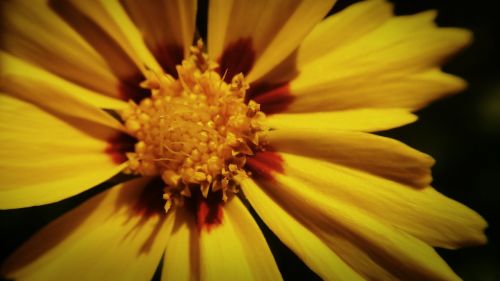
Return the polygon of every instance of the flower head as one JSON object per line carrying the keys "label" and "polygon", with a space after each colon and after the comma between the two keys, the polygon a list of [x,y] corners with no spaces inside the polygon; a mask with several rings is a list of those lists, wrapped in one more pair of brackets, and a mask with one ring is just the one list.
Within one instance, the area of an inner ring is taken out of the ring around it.
{"label": "flower head", "polygon": [[244,167],[247,155],[253,155],[255,151],[260,149],[260,137],[265,131],[265,114],[259,110],[259,104],[253,101],[244,102],[246,91],[249,87],[241,73],[234,76],[229,84],[214,70],[216,64],[209,61],[203,53],[203,43],[198,40],[198,46],[192,50],[190,57],[177,67],[178,79],[163,73],[149,73],[147,80],[141,85],[152,90],[152,97],[143,99],[139,105],[130,100],[130,106],[121,112],[121,117],[124,121],[127,132],[139,140],[135,145],[135,152],[127,154],[129,161],[127,172],[148,176],[161,176],[165,184],[164,200],[166,200],[165,209],[169,210],[173,202],[183,205],[184,197],[191,197],[192,189],[198,189],[206,199],[209,192],[219,192],[223,202],[227,201],[229,192],[236,193],[241,181],[247,177]]}
{"label": "flower head", "polygon": [[441,62],[470,42],[470,33],[461,29],[435,27],[433,11],[409,16],[393,16],[390,3],[379,0],[364,1],[324,19],[335,1],[209,1],[207,42],[194,37],[197,1],[79,1],[39,0],[4,2],[0,108],[1,127],[0,168],[0,207],[4,209],[26,207],[56,202],[87,190],[122,172],[134,178],[103,191],[45,227],[20,248],[1,267],[2,274],[19,279],[149,280],[162,259],[162,280],[202,279],[207,280],[278,280],[282,277],[267,243],[248,208],[252,208],[268,227],[321,278],[328,280],[454,280],[459,278],[434,251],[433,247],[455,248],[485,242],[485,221],[472,210],[440,194],[430,186],[432,158],[397,141],[372,133],[415,122],[413,112],[436,98],[462,90],[466,82],[439,69]]}

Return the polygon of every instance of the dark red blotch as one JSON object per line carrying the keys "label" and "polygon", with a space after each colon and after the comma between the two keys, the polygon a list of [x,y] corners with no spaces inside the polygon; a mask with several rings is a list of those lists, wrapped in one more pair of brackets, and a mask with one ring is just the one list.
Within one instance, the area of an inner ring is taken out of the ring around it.
{"label": "dark red blotch", "polygon": [[[241,38],[226,47],[218,61],[219,65],[218,70],[219,74],[224,77],[225,82],[230,83],[233,77],[240,73],[247,75],[255,64],[256,54],[253,47],[251,38]],[[289,82],[283,83],[261,83],[251,84],[246,97],[246,101],[253,100],[261,105],[261,110],[268,115],[285,111],[292,102],[294,98],[290,91]]]}
{"label": "dark red blotch", "polygon": [[134,145],[137,140],[124,133],[120,133],[108,139],[108,146],[106,147],[104,152],[108,154],[115,164],[120,164],[124,162],[127,161],[126,153],[134,151]]}
{"label": "dark red blotch", "polygon": [[151,90],[140,87],[140,83],[144,81],[145,77],[139,72],[126,78],[120,79],[120,82],[118,88],[120,99],[127,101],[132,100],[138,104],[142,99],[147,98],[151,96]]}
{"label": "dark red blotch", "polygon": [[272,180],[274,172],[284,173],[283,160],[281,156],[277,153],[273,151],[259,151],[254,155],[247,158],[246,169],[252,172],[252,178],[259,179]]}
{"label": "dark red blotch", "polygon": [[168,45],[160,46],[155,48],[152,52],[164,71],[169,74],[173,76],[174,78],[178,78],[178,74],[176,68],[176,66],[181,64],[184,57],[184,51],[182,46],[174,44],[170,44]]}
{"label": "dark red blotch", "polygon": [[136,202],[133,208],[135,214],[146,218],[156,214],[161,214],[165,212],[164,207],[165,201],[161,198],[163,198],[163,186],[165,185],[161,178],[156,178],[147,184],[143,189],[139,196],[139,198]]}
{"label": "dark red blotch", "polygon": [[223,208],[224,202],[222,199],[222,191],[214,192],[209,192],[207,198],[203,197],[200,191],[198,185],[192,189],[192,193],[190,198],[186,198],[186,205],[196,218],[196,222],[199,230],[202,231],[204,230],[209,231],[215,227],[220,226],[223,222]]}
{"label": "dark red blotch", "polygon": [[[151,90],[140,87],[140,83],[146,79],[139,71],[136,74],[120,79],[119,90],[120,98],[124,100],[132,100],[138,104],[143,99],[151,96]],[[176,45],[167,45],[156,48],[153,52],[154,56],[158,61],[165,72],[171,75],[175,78],[178,78],[178,74],[176,69],[176,65],[181,64],[183,59],[183,50],[182,46]]]}
{"label": "dark red blotch", "polygon": [[249,73],[253,66],[255,61],[255,51],[252,45],[252,38],[241,38],[236,41],[230,44],[226,47],[218,61],[219,66],[218,71],[221,76],[224,76],[224,79],[228,84],[236,74],[242,73],[245,75]]}
{"label": "dark red blotch", "polygon": [[286,110],[293,101],[294,97],[291,93],[289,83],[285,81],[285,83],[274,84],[268,83],[262,83],[252,84],[247,92],[246,98],[247,102],[251,99],[260,104],[262,111],[267,114],[274,114],[282,112]]}

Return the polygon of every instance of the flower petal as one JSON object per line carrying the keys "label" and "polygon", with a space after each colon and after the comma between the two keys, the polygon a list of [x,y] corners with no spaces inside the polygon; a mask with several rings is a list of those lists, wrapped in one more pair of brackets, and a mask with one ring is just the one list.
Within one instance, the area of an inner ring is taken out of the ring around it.
{"label": "flower petal", "polygon": [[390,129],[416,121],[417,117],[406,110],[402,109],[355,109],[353,110],[348,110],[328,112],[320,112],[296,114],[276,114],[268,116],[266,120],[270,127],[277,130],[284,129],[290,129],[299,128],[308,129],[319,128],[326,131],[331,130],[340,130],[355,131],[372,132]]}
{"label": "flower petal", "polygon": [[392,225],[409,233],[430,245],[448,248],[453,248],[486,243],[486,238],[483,231],[486,226],[486,222],[477,213],[457,202],[442,195],[431,187],[418,190],[356,170],[323,161],[295,155],[282,153],[284,169],[283,173],[291,177],[299,179],[325,196],[334,198],[355,206],[365,211],[379,220]]}
{"label": "flower petal", "polygon": [[136,102],[149,94],[146,90],[140,87],[139,83],[146,79],[143,75],[146,71],[144,64],[139,55],[134,49],[125,35],[123,34],[120,26],[106,10],[102,1],[92,0],[94,1],[76,0],[69,1],[63,0],[50,0],[49,3],[52,9],[86,41],[94,48],[106,62],[119,82],[115,87],[115,94],[120,98],[124,100],[134,99]]}
{"label": "flower petal", "polygon": [[224,219],[223,223],[209,230],[202,230],[200,234],[200,272],[201,280],[281,280],[281,276],[270,250],[260,230],[248,211],[239,199],[233,198],[224,205]]}
{"label": "flower petal", "polygon": [[2,49],[20,58],[38,66],[81,86],[112,96],[117,96],[117,80],[113,75],[110,67],[102,57],[55,13],[49,6],[46,1],[38,1],[10,1],[2,3],[2,39],[1,43]]}
{"label": "flower petal", "polygon": [[284,243],[293,251],[315,272],[324,280],[364,280],[348,265],[341,259],[322,241],[314,234],[281,207],[252,180],[245,180],[241,186],[246,197],[259,216],[280,239]]}
{"label": "flower petal", "polygon": [[[286,112],[309,112],[339,110],[370,107],[375,108],[399,107],[414,111],[426,106],[432,101],[450,94],[459,92],[466,88],[467,83],[462,79],[452,75],[444,73],[437,68],[403,76],[397,75],[393,78],[381,77],[365,78],[336,78],[324,84],[308,85],[303,87],[304,91],[294,87],[299,83],[306,82],[300,77],[290,83],[290,94],[293,100],[286,107]],[[310,73],[311,77],[307,78],[313,80],[314,73],[306,71],[304,73]]]}
{"label": "flower petal", "polygon": [[380,221],[356,206],[331,196],[326,197],[310,184],[275,171],[272,175],[272,180],[260,179],[260,184],[270,196],[307,228],[318,236],[348,264],[368,280],[388,280],[398,278],[404,280],[458,280],[459,278],[436,253],[432,248],[423,242],[395,227]]}
{"label": "flower petal", "polygon": [[429,156],[392,139],[361,132],[330,130],[321,128],[287,128],[279,130],[270,131],[266,137],[272,147],[279,151],[292,153],[325,160],[350,167],[394,180],[416,187],[426,187],[432,180],[430,168],[435,161]]}
{"label": "flower petal", "polygon": [[[139,208],[146,202],[141,202],[142,195],[149,186],[145,187],[147,180],[140,179],[118,185],[88,200],[81,205],[57,219],[41,230],[11,256],[2,267],[1,272],[18,280],[150,280],[161,257],[173,224],[173,216],[164,217],[162,212],[147,215]],[[161,186],[157,186],[160,191],[159,203],[161,203]]]}
{"label": "flower petal", "polygon": [[437,13],[433,11],[407,16],[389,17],[390,5],[382,1],[365,1],[351,6],[320,23],[304,40],[297,50],[294,59],[298,74],[290,83],[289,89],[295,99],[286,109],[291,112],[304,112],[373,107],[402,107],[415,110],[442,96],[462,90],[466,84],[462,79],[441,72],[438,67],[451,55],[460,50],[471,42],[471,32],[456,28],[437,28],[433,21]]}
{"label": "flower petal", "polygon": [[[371,1],[363,1],[353,4],[318,23],[301,43],[299,47],[300,51],[300,61],[298,61],[297,52],[293,53],[282,63],[276,67],[269,73],[265,75],[262,80],[268,83],[284,82],[289,80],[297,74],[298,63],[306,64],[331,52],[337,48],[356,40],[380,26],[392,16],[392,4],[383,0],[373,0]],[[330,34],[336,34],[336,36],[330,36]]]}
{"label": "flower petal", "polygon": [[18,208],[55,202],[82,192],[108,179],[119,172],[124,168],[124,164],[115,163],[112,158],[105,152],[109,145],[108,140],[119,133],[115,130],[87,121],[79,119],[54,115],[34,105],[0,93],[0,143],[0,209]]}
{"label": "flower petal", "polygon": [[38,105],[43,106],[64,114],[93,121],[110,127],[121,128],[121,124],[115,118],[98,108],[117,109],[127,106],[127,103],[113,98],[104,96],[67,81],[57,76],[8,54],[4,52],[0,52],[0,59],[2,62],[2,66],[0,70],[0,77],[2,81],[0,89],[5,92]]}
{"label": "flower petal", "polygon": [[102,6],[114,21],[122,34],[126,39],[128,44],[139,59],[140,63],[139,67],[145,75],[145,70],[148,69],[159,72],[161,71],[161,67],[147,47],[140,32],[131,19],[124,8],[118,0],[107,0],[103,1],[101,0],[100,2]]}
{"label": "flower petal", "polygon": [[199,273],[199,234],[192,215],[184,209],[178,208],[176,211],[176,216],[173,229],[165,251],[162,273],[162,280],[167,281],[173,280],[178,281],[200,280]]}
{"label": "flower petal", "polygon": [[311,63],[316,59],[320,59],[335,50],[353,42],[372,32],[392,17],[392,4],[384,0],[373,0],[359,2],[349,6],[343,10],[329,17],[322,21],[312,29],[300,46],[300,51],[297,58],[300,67],[301,66]]}
{"label": "flower petal", "polygon": [[334,3],[334,0],[309,1],[254,1],[250,2],[244,1],[237,1],[218,0],[209,2],[208,29],[208,51],[211,58],[219,60],[222,74],[227,70],[229,79],[235,74],[242,72],[248,75],[248,81],[255,81],[270,70],[288,56],[299,44],[312,28],[316,24],[326,15]]}
{"label": "flower petal", "polygon": [[121,1],[130,17],[141,32],[148,47],[155,56],[165,71],[172,75],[177,76],[176,67],[188,53],[194,37],[196,16],[197,1],[191,0],[183,1],[185,0],[168,1],[164,0],[147,2],[134,0]]}

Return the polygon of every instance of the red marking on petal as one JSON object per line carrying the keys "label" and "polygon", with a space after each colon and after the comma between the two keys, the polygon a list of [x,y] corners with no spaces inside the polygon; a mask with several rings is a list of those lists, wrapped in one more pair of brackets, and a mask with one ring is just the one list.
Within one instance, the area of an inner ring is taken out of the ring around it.
{"label": "red marking on petal", "polygon": [[126,153],[134,151],[134,145],[136,141],[135,139],[125,134],[121,133],[108,139],[108,145],[105,149],[104,152],[108,154],[114,163],[119,164],[123,163],[123,162],[127,161]]}
{"label": "red marking on petal", "polygon": [[140,194],[138,199],[133,207],[134,213],[143,217],[147,218],[153,215],[165,213],[164,206],[165,202],[163,199],[163,190],[164,182],[159,178],[157,178],[148,183],[147,186],[145,186]]}
{"label": "red marking on petal", "polygon": [[140,73],[136,73],[138,74],[133,75],[121,80],[118,86],[118,91],[121,99],[126,101],[131,100],[138,103],[143,99],[151,96],[151,91],[147,89],[140,87],[140,83],[144,81],[145,77]]}
{"label": "red marking on petal", "polygon": [[260,151],[254,155],[247,158],[246,167],[249,170],[253,172],[252,177],[256,178],[260,178],[268,180],[273,180],[273,173],[277,172],[282,173],[284,172],[283,164],[283,160],[281,156],[277,153],[272,151]]}
{"label": "red marking on petal", "polygon": [[252,38],[241,38],[236,41],[228,45],[218,60],[219,66],[218,71],[221,76],[225,75],[225,81],[229,83],[236,74],[242,73],[245,75],[249,73],[253,66],[255,61],[255,52],[252,46]]}
{"label": "red marking on petal", "polygon": [[279,113],[285,111],[295,98],[291,93],[288,81],[287,83],[276,84],[262,83],[250,86],[250,88],[247,92],[246,101],[253,100],[261,105],[261,109],[264,113],[268,114],[272,114]]}
{"label": "red marking on petal", "polygon": [[175,66],[181,64],[184,57],[184,52],[183,47],[179,45],[169,44],[170,45],[161,46],[154,49],[153,52],[154,55],[165,72],[171,75],[175,78],[178,78],[178,74]]}
{"label": "red marking on petal", "polygon": [[[151,96],[151,90],[140,87],[140,83],[147,79],[140,73],[137,73],[121,80],[118,91],[119,89],[120,98],[124,100],[132,100],[138,104],[143,99]],[[176,65],[182,63],[183,57],[183,50],[182,46],[176,45],[165,45],[167,46],[157,48],[153,53],[157,59],[164,71],[176,78],[178,77],[176,69]]]}
{"label": "red marking on petal", "polygon": [[210,204],[207,200],[200,200],[198,204],[197,220],[197,224],[200,229],[205,229],[209,231],[214,227],[219,225],[222,223],[223,213],[222,209],[221,204],[214,205]]}
{"label": "red marking on petal", "polygon": [[198,187],[194,187],[192,191],[191,198],[186,198],[186,204],[188,208],[192,211],[195,216],[198,228],[200,231],[204,230],[209,231],[223,223],[223,208],[224,202],[222,199],[222,192],[209,192],[207,198],[203,197]]}
{"label": "red marking on petal", "polygon": [[[138,254],[146,254],[150,253],[156,239],[159,234],[160,234],[166,214],[164,210],[163,190],[164,182],[159,178],[155,178],[144,186],[134,186],[135,190],[128,190],[122,189],[118,196],[116,204],[117,208],[127,208],[129,212],[127,213],[128,217],[126,221],[122,224],[133,224],[133,226],[125,235],[124,239],[135,236],[146,224],[150,224],[152,218],[157,217],[160,219],[154,223],[154,227],[149,232],[147,237],[142,244]],[[135,191],[139,191],[139,193],[132,194],[130,193]],[[115,212],[119,212],[122,210],[118,210]]]}

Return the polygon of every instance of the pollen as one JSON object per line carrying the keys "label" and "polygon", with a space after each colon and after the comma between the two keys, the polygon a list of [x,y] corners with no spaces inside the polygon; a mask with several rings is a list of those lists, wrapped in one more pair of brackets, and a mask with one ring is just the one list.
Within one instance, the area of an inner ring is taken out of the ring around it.
{"label": "pollen", "polygon": [[149,176],[160,176],[165,184],[163,197],[166,212],[173,206],[183,205],[184,199],[197,189],[206,198],[210,192],[221,192],[223,201],[227,200],[228,196],[237,192],[241,181],[248,176],[244,169],[247,157],[261,148],[261,140],[267,129],[265,125],[265,114],[261,112],[259,104],[253,101],[245,102],[244,97],[249,86],[242,74],[235,75],[229,84],[215,71],[217,64],[209,60],[207,55],[203,51],[203,44],[200,40],[197,45],[191,48],[189,56],[177,67],[178,79],[166,73],[147,72],[146,80],[141,83],[142,87],[151,90],[151,97],[143,99],[139,104],[129,100],[129,106],[120,113],[128,133],[136,138],[135,151],[127,154],[128,162],[127,173]]}

